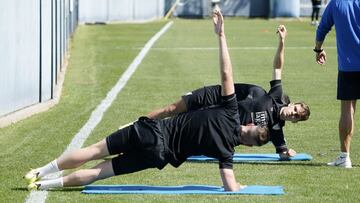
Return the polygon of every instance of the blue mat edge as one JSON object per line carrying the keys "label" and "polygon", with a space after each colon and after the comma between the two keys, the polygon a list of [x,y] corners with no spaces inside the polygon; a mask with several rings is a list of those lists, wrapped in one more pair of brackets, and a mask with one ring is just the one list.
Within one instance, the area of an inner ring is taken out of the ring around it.
{"label": "blue mat edge", "polygon": [[[285,194],[282,186],[275,186],[253,185],[249,185],[248,188],[260,187],[263,191],[261,192],[251,192],[247,191],[247,188],[237,192],[224,192],[222,187],[209,185],[190,185],[168,186],[160,186],[138,185],[87,185],[82,192],[84,194],[145,194],[164,195],[162,194],[171,195],[179,195],[183,194],[198,195],[281,195]],[[214,189],[218,189],[220,190],[213,191],[199,190],[179,191],[173,192],[175,191],[150,191],[146,190],[130,191],[123,191],[114,189],[112,190],[107,190],[105,188],[128,187],[135,187],[147,187],[151,188],[162,187],[174,188],[189,187],[208,187]],[[264,191],[264,190],[272,188],[277,192],[272,192]],[[100,189],[104,187],[105,189]]]}
{"label": "blue mat edge", "polygon": [[[245,162],[264,161],[309,161],[313,159],[314,158],[310,155],[305,153],[300,153],[298,154],[294,157],[287,160],[280,160],[280,158],[276,158],[274,157],[275,155],[278,156],[277,154],[246,154],[240,153],[242,154],[236,153],[238,154],[234,154],[234,156],[235,158],[233,159],[234,163],[239,162]],[[187,161],[201,162],[202,161],[218,161],[214,158],[208,157],[201,155],[199,156],[192,156],[187,159]],[[238,156],[248,156],[249,158],[240,159],[235,157]],[[256,156],[264,156],[264,158],[255,158],[251,159],[251,156],[255,157]]]}

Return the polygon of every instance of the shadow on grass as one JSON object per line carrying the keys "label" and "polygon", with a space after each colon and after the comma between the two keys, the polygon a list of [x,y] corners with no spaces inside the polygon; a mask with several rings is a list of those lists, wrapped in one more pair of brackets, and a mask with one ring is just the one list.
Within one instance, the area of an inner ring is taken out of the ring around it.
{"label": "shadow on grass", "polygon": [[27,188],[23,187],[25,188],[15,187],[17,188],[11,188],[11,190],[16,191],[27,191]]}
{"label": "shadow on grass", "polygon": [[61,192],[69,192],[76,191],[78,192],[83,190],[85,188],[81,187],[73,187],[69,188],[64,188],[52,189],[48,191]]}
{"label": "shadow on grass", "polygon": [[[83,187],[73,187],[71,188],[61,188],[48,190],[48,192],[70,192],[74,191],[78,192],[83,190]],[[11,188],[11,190],[16,191],[28,191],[27,188],[23,187],[24,188],[18,187],[14,187],[16,188]]]}
{"label": "shadow on grass", "polygon": [[[258,162],[240,163],[235,163],[238,164],[245,164],[262,165],[260,164],[269,165],[287,165],[285,166],[292,165],[302,166],[317,167],[322,167],[326,166],[327,167],[332,167],[327,165],[327,163],[322,163],[324,162],[319,163],[309,162],[294,162],[280,161],[278,162]],[[356,165],[352,164],[353,168],[355,168],[360,167],[360,165]]]}
{"label": "shadow on grass", "polygon": [[309,162],[311,163],[305,162],[292,162],[284,161],[280,161],[278,162],[253,162],[235,163],[237,164],[241,164],[246,165],[244,164],[259,165],[282,165],[289,166],[291,165],[300,166],[319,167],[327,166],[326,165],[326,163],[317,163]]}
{"label": "shadow on grass", "polygon": [[[288,166],[292,165],[299,166],[320,167],[325,167],[323,166],[331,167],[326,165],[328,164],[321,162],[323,163],[305,162],[286,161],[268,162],[252,162],[248,161],[250,162],[235,162],[232,164],[237,165],[281,165]],[[186,162],[193,163],[203,164],[206,163],[217,163],[219,162],[213,161],[204,162],[192,161],[188,161]],[[351,166],[358,168],[356,167],[360,167],[360,165],[355,165],[354,164]]]}
{"label": "shadow on grass", "polygon": [[[283,160],[285,161],[274,161],[270,162],[262,161],[256,161],[250,162],[252,161],[244,162],[233,162],[234,165],[279,165],[288,166],[292,165],[299,166],[320,167],[331,167],[326,165],[328,164],[323,162],[319,163],[306,161],[289,161]],[[196,161],[185,161],[191,163],[196,163],[200,164],[219,163],[216,161],[206,161],[202,162]],[[359,168],[360,166],[360,164],[352,164],[352,167],[355,168]],[[111,157],[107,158],[103,159],[105,160],[111,160]]]}

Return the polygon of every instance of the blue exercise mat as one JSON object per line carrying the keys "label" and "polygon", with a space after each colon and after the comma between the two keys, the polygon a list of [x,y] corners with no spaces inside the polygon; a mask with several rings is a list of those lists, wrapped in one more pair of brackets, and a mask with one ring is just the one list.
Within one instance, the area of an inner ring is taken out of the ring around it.
{"label": "blue exercise mat", "polygon": [[[243,162],[262,161],[307,161],[312,159],[312,156],[307,154],[301,153],[300,153],[289,159],[285,160],[280,160],[279,155],[277,154],[234,154],[233,158],[233,162]],[[217,159],[204,156],[200,155],[202,156],[192,156],[187,159],[187,161],[205,162],[206,161],[217,161]]]}
{"label": "blue exercise mat", "polygon": [[87,185],[81,193],[90,194],[194,194],[205,195],[209,194],[220,195],[280,195],[284,194],[283,186],[269,186],[251,185],[244,188],[239,191],[235,192],[228,192],[224,191],[223,187],[216,186],[202,185],[194,185],[172,186],[157,186],[135,185]]}

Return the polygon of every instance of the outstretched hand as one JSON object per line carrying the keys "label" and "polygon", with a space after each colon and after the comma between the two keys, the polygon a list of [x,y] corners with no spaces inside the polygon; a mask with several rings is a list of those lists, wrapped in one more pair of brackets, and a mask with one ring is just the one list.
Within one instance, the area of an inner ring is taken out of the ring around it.
{"label": "outstretched hand", "polygon": [[224,34],[224,20],[220,10],[219,9],[215,9],[213,13],[213,17],[214,29],[215,33],[219,36],[223,36]]}
{"label": "outstretched hand", "polygon": [[283,40],[284,40],[287,34],[287,31],[285,26],[283,25],[279,25],[276,32],[279,36],[280,39]]}

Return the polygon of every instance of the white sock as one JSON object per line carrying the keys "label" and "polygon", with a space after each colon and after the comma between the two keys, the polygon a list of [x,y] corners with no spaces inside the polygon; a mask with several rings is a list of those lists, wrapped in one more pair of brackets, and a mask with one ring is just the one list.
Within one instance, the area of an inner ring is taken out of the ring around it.
{"label": "white sock", "polygon": [[35,169],[38,173],[39,171],[39,177],[43,177],[49,174],[54,173],[60,171],[57,164],[57,160],[56,159],[46,165],[42,167]]}
{"label": "white sock", "polygon": [[46,180],[36,182],[36,184],[40,184],[40,185],[39,189],[42,190],[47,190],[51,188],[62,187],[63,187],[63,177],[59,177],[61,178]]}
{"label": "white sock", "polygon": [[350,153],[346,152],[341,152],[340,155],[340,157],[345,158],[349,158]]}

